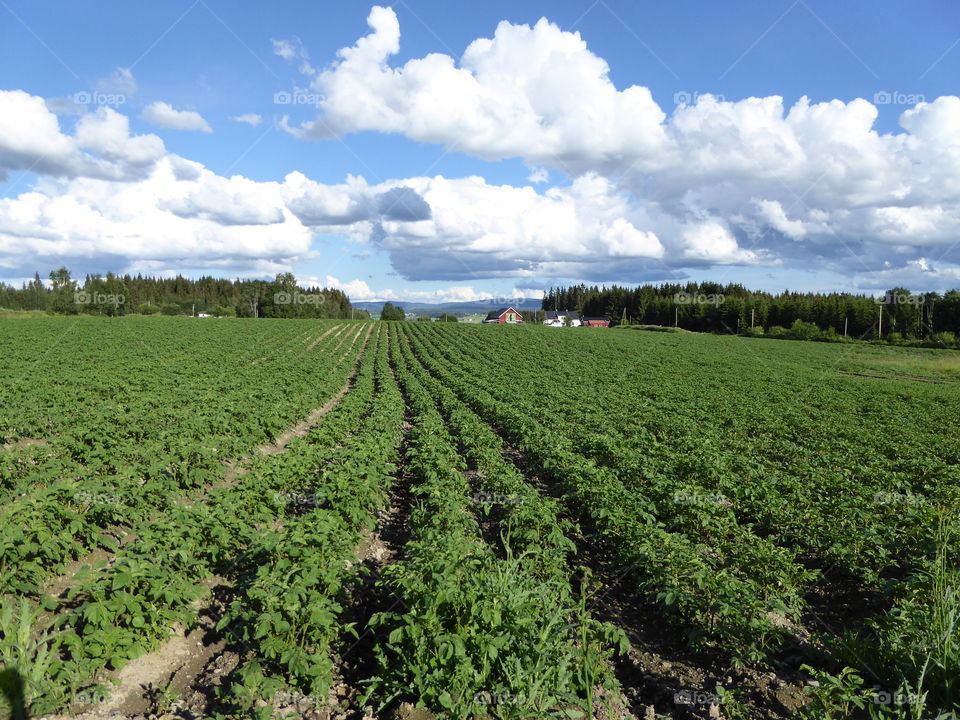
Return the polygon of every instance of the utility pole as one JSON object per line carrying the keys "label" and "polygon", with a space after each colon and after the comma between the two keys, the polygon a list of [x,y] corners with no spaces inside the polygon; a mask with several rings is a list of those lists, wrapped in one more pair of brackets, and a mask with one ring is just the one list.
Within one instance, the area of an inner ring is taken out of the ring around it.
{"label": "utility pole", "polygon": [[754,327],[754,323],[755,311],[752,307],[751,312],[751,329]]}
{"label": "utility pole", "polygon": [[675,305],[675,327],[678,327],[678,309]]}
{"label": "utility pole", "polygon": [[848,329],[848,317],[845,316],[844,329],[844,337],[847,337]]}
{"label": "utility pole", "polygon": [[879,319],[879,323],[878,338],[882,338],[882,332],[883,310],[883,306],[881,303],[880,308]]}

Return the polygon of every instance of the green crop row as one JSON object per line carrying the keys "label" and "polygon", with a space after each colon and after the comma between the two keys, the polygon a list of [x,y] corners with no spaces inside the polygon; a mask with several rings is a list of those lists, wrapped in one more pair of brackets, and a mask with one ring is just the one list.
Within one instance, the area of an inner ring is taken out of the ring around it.
{"label": "green crop row", "polygon": [[583,605],[571,596],[568,579],[560,573],[544,573],[538,550],[532,548],[515,555],[508,542],[506,556],[498,559],[495,548],[483,541],[472,505],[471,488],[463,472],[467,469],[428,391],[420,384],[401,347],[402,339],[396,334],[390,339],[394,368],[408,405],[412,423],[405,463],[415,480],[416,505],[411,517],[412,535],[400,561],[384,568],[382,583],[401,600],[403,609],[375,614],[370,625],[378,632],[375,653],[381,673],[372,680],[371,692],[382,704],[409,699],[446,717],[463,718],[479,713],[508,718],[535,717],[584,717],[592,713],[593,689],[611,681],[605,661],[619,636],[589,618]]}
{"label": "green crop row", "polygon": [[[374,351],[368,351],[354,392],[371,399],[359,423],[340,426],[349,431],[326,457],[317,476],[303,475],[292,496],[305,502],[305,511],[276,530],[265,530],[252,543],[237,582],[238,595],[218,624],[234,642],[256,651],[254,656],[236,673],[227,697],[236,715],[250,712],[256,698],[269,698],[282,688],[292,687],[307,695],[325,699],[335,671],[333,654],[340,642],[357,634],[354,628],[339,621],[345,596],[357,579],[356,552],[363,534],[374,529],[376,511],[384,506],[403,426],[404,405],[388,364],[385,344],[381,341]],[[255,711],[268,717],[273,708],[264,705]]]}
{"label": "green crop row", "polygon": [[[596,541],[613,553],[624,574],[637,578],[637,587],[662,606],[665,612],[691,628],[690,637],[720,644],[746,660],[757,659],[787,636],[781,620],[797,614],[799,604],[796,587],[803,570],[791,567],[788,573],[772,577],[763,573],[784,554],[771,547],[769,562],[756,567],[737,567],[735,543],[719,548],[668,528],[658,517],[656,503],[626,485],[616,473],[571,450],[571,441],[542,422],[543,400],[515,391],[510,403],[498,399],[469,379],[482,374],[480,364],[456,367],[427,346],[418,327],[413,329],[413,345],[427,368],[452,389],[482,417],[497,428],[544,472],[560,481],[566,499]],[[708,506],[691,505],[689,512],[708,524],[715,512]]]}

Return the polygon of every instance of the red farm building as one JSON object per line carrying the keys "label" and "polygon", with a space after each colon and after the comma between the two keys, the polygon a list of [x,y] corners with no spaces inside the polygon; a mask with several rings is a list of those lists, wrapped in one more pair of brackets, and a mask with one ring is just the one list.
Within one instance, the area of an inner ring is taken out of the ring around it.
{"label": "red farm building", "polygon": [[483,322],[495,324],[523,324],[523,318],[520,312],[511,307],[490,311]]}
{"label": "red farm building", "polygon": [[609,327],[610,323],[608,319],[604,317],[581,317],[581,327]]}

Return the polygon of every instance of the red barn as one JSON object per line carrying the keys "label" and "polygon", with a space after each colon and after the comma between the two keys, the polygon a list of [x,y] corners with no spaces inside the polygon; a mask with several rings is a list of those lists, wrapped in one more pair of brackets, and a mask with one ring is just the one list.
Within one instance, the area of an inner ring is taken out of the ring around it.
{"label": "red barn", "polygon": [[608,319],[604,317],[581,317],[581,327],[609,327],[610,324]]}
{"label": "red barn", "polygon": [[511,307],[491,311],[483,322],[485,323],[504,324],[522,324],[523,320],[522,315],[518,311]]}

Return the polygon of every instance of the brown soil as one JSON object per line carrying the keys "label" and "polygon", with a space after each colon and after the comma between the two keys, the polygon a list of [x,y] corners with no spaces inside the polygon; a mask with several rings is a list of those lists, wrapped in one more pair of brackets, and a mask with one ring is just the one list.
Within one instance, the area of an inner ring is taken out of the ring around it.
{"label": "brown soil", "polygon": [[324,332],[309,344],[303,352],[305,353],[308,352],[320,342],[328,335],[339,327],[341,327],[338,325],[330,328]]}
{"label": "brown soil", "polygon": [[110,697],[100,704],[77,707],[75,713],[44,716],[38,720],[102,720],[124,718],[166,717],[171,718],[203,718],[202,710],[206,705],[206,695],[199,705],[192,689],[192,680],[202,674],[204,670],[221,653],[224,644],[215,631],[215,626],[222,610],[221,598],[229,586],[223,578],[213,578],[202,583],[211,590],[211,596],[194,604],[199,620],[198,626],[189,631],[182,627],[175,628],[173,636],[154,651],[130,661],[115,675]]}
{"label": "brown soil", "polygon": [[37,438],[29,438],[25,437],[15,441],[9,442],[0,446],[4,450],[17,450],[25,448],[38,447],[49,447],[50,443],[46,440]]}
{"label": "brown soil", "polygon": [[[77,575],[85,568],[94,568],[101,564],[109,567],[115,556],[115,552],[100,548],[96,548],[85,556],[67,564],[62,574],[48,580],[43,589],[43,594],[59,598],[72,586]],[[114,528],[108,533],[118,539],[118,550],[137,538],[137,534],[121,528]]]}
{"label": "brown soil", "polygon": [[351,386],[352,378],[344,384],[344,386],[322,406],[313,410],[306,418],[284,431],[270,444],[265,444],[258,447],[257,452],[263,455],[275,455],[283,452],[294,439],[305,437],[321,418],[332,410],[348,392]]}
{"label": "brown soil", "polygon": [[[275,355],[282,354],[287,354],[293,350],[291,349],[283,350],[281,345],[280,347],[274,348],[272,353],[268,353],[258,358],[251,361],[250,365],[256,365],[260,362],[265,360],[271,356],[271,354]],[[300,340],[309,335],[309,330],[307,333],[299,335],[289,342],[293,344],[297,343]],[[325,332],[321,337],[334,330],[342,326],[337,325]]]}

